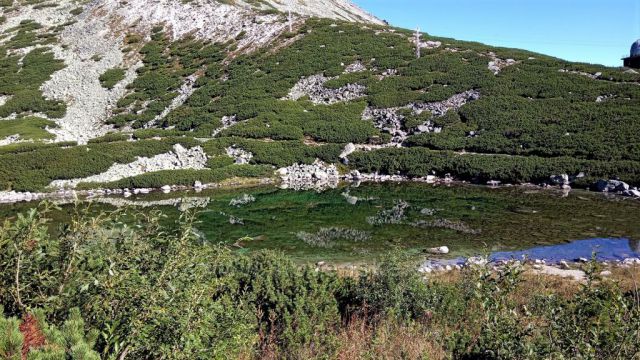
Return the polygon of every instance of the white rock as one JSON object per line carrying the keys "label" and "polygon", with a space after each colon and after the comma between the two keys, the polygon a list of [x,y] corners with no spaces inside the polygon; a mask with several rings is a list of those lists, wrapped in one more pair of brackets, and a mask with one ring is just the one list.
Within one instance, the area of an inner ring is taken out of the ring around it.
{"label": "white rock", "polygon": [[545,265],[542,265],[542,268],[536,271],[541,274],[557,276],[568,278],[571,278],[576,281],[585,281],[585,273],[580,270],[573,270],[561,269]]}
{"label": "white rock", "polygon": [[327,88],[323,85],[328,81],[337,77],[326,77],[322,74],[318,74],[307,77],[304,77],[298,81],[283,100],[297,100],[307,95],[313,103],[328,105],[340,102],[350,101],[364,97],[366,89],[365,86],[358,84],[348,84],[337,89]]}
{"label": "white rock", "polygon": [[467,259],[466,264],[468,266],[474,265],[477,266],[483,266],[487,264],[488,263],[488,259],[484,257],[477,256],[475,257],[471,257]]}
{"label": "white rock", "polygon": [[640,259],[638,258],[626,258],[628,259],[624,259],[623,264],[627,265],[631,265],[640,264]]}
{"label": "white rock", "polygon": [[352,143],[348,143],[350,144],[347,144],[342,152],[339,156],[340,159],[345,158],[349,155],[356,151],[356,146]]}
{"label": "white rock", "polygon": [[326,180],[328,178],[328,174],[326,172],[319,170],[314,173],[315,178],[319,180]]}
{"label": "white rock", "polygon": [[426,249],[426,252],[433,254],[448,254],[450,251],[448,247],[446,246],[441,246],[439,247]]}
{"label": "white rock", "polygon": [[430,273],[434,270],[430,267],[424,267],[420,269],[421,272],[426,273]]}

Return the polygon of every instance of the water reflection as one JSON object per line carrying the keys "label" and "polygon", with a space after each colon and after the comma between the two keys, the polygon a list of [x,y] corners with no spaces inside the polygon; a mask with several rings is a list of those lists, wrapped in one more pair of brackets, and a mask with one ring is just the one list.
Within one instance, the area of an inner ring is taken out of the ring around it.
{"label": "water reflection", "polygon": [[594,239],[574,241],[570,243],[557,245],[543,246],[521,251],[499,252],[494,253],[489,257],[492,261],[527,258],[544,260],[551,263],[557,263],[564,260],[590,259],[594,253],[597,260],[600,261],[623,260],[629,258],[640,257],[640,240],[608,238],[598,238]]}
{"label": "water reflection", "polygon": [[[245,251],[276,249],[302,261],[356,261],[374,259],[396,247],[416,254],[423,254],[426,249],[447,246],[451,253],[441,256],[448,258],[467,257],[490,251],[518,250],[567,242],[576,239],[609,238],[640,239],[640,228],[637,224],[640,202],[605,197],[600,194],[572,191],[563,199],[558,191],[515,187],[494,189],[456,184],[441,186],[419,183],[386,184],[364,183],[359,187],[345,186],[320,192],[283,190],[270,186],[236,189],[207,189],[196,195],[193,191],[143,194],[132,193],[129,197],[115,196],[91,198],[93,211],[108,211],[124,206],[126,212],[147,211],[152,208],[163,212],[162,224],[174,230],[183,210],[196,209],[196,224],[202,238],[211,243],[237,244],[238,239],[245,239],[241,247]],[[547,253],[557,253],[568,260],[579,257],[589,258],[595,245],[602,256],[610,256],[603,250],[611,248],[607,242],[583,245],[581,252],[567,250],[564,245],[549,248],[541,257],[548,258]],[[65,224],[75,212],[75,204],[60,202],[60,209],[52,213],[52,225]],[[0,219],[10,219],[36,205],[23,203],[0,206]],[[640,240],[624,240],[618,252],[633,256],[640,253]],[[497,253],[502,257],[521,257],[525,252]],[[320,234],[329,239],[331,246],[322,241],[315,241]],[[620,247],[621,241],[611,244]]]}
{"label": "water reflection", "polygon": [[640,240],[631,240],[630,238],[629,242],[629,246],[633,252],[634,251],[636,253],[640,253]]}

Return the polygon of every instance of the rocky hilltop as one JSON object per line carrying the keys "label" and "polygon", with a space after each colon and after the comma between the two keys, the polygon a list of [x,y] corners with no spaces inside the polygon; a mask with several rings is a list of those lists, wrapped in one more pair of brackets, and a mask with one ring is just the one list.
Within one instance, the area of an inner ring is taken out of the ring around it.
{"label": "rocky hilltop", "polygon": [[[50,130],[57,141],[74,141],[85,143],[90,139],[103,135],[110,130],[105,121],[115,103],[126,94],[126,86],[136,78],[136,71],[141,65],[138,56],[121,51],[134,36],[148,39],[154,26],[162,25],[173,40],[190,37],[223,43],[241,37],[237,42],[235,53],[248,52],[267,45],[288,28],[289,22],[298,24],[306,17],[312,16],[379,24],[382,22],[345,0],[314,0],[302,2],[294,0],[253,2],[200,0],[192,1],[150,0],[121,1],[115,0],[92,1],[85,3],[72,0],[54,1],[15,1],[13,5],[4,7],[2,13],[5,20],[0,26],[0,31],[6,33],[29,21],[41,25],[36,34],[43,35],[58,32],[58,40],[51,48],[56,58],[64,62],[65,68],[53,74],[50,80],[41,85],[45,98],[62,101],[67,104],[67,113],[62,117],[54,120],[59,127]],[[125,70],[125,77],[114,89],[106,89],[99,83],[99,78],[105,71],[115,67]],[[15,52],[24,54],[32,50],[33,46],[27,46]],[[282,12],[291,13],[291,21],[283,21]],[[192,90],[187,87],[184,92]]]}
{"label": "rocky hilltop", "polygon": [[[277,169],[295,169],[285,180],[323,177],[330,168],[331,183],[357,173],[361,179],[458,179],[491,184],[532,182],[569,187],[574,185],[602,190],[596,180],[624,182],[627,194],[639,193],[632,188],[640,183],[640,75],[632,70],[574,63],[522,50],[498,48],[394,28],[345,0],[177,1],[164,0],[88,1],[4,0],[0,6],[0,191],[45,191],[74,187],[128,188],[215,182],[231,177],[271,177]],[[183,161],[183,153],[196,160]]]}

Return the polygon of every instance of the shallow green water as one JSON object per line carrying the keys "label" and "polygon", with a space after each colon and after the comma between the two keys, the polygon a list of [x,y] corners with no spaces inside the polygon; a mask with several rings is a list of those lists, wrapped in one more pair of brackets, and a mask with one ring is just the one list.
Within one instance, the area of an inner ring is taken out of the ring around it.
{"label": "shallow green water", "polygon": [[[166,222],[170,227],[187,204],[199,204],[196,228],[212,243],[223,242],[242,252],[268,248],[281,250],[301,261],[367,261],[398,246],[418,255],[427,248],[445,245],[451,249],[450,257],[473,255],[495,251],[527,249],[534,246],[564,243],[573,240],[601,237],[623,237],[640,240],[640,201],[573,190],[566,198],[560,191],[528,189],[518,187],[493,189],[485,187],[461,185],[443,186],[411,184],[366,184],[359,187],[344,187],[319,193],[312,191],[298,192],[273,188],[253,188],[249,189],[141,195],[125,199],[131,207],[159,208],[168,216]],[[0,206],[0,217],[7,218],[36,204],[15,204]],[[55,214],[56,222],[63,222],[74,205],[66,205]],[[96,210],[113,209],[113,204],[94,204]],[[249,199],[245,204],[231,205],[232,199]],[[100,201],[119,202],[124,198],[118,197]],[[180,202],[175,205],[161,205],[172,201]]]}

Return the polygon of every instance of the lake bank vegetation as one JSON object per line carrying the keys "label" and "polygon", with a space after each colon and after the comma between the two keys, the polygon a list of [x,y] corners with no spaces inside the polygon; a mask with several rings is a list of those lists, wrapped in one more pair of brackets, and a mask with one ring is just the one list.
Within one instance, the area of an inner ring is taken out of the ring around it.
{"label": "lake bank vegetation", "polygon": [[[596,262],[585,265],[587,279],[584,284],[526,274],[518,263],[508,264],[495,271],[483,266],[424,279],[410,260],[395,252],[378,262],[376,271],[354,274],[315,271],[313,267],[296,265],[284,255],[263,250],[239,256],[223,246],[204,242],[193,230],[193,213],[185,212],[174,231],[160,225],[162,214],[154,211],[131,214],[120,212],[90,214],[87,208],[78,208],[75,216],[64,226],[49,228],[48,206],[44,205],[6,221],[0,233],[0,331],[7,336],[0,340],[0,353],[10,359],[115,359],[286,358],[297,359],[356,358],[511,359],[574,358],[634,359],[640,355],[640,299],[637,287],[638,269],[616,269],[618,281],[602,279]],[[125,226],[124,215],[134,219],[136,226]]]}

